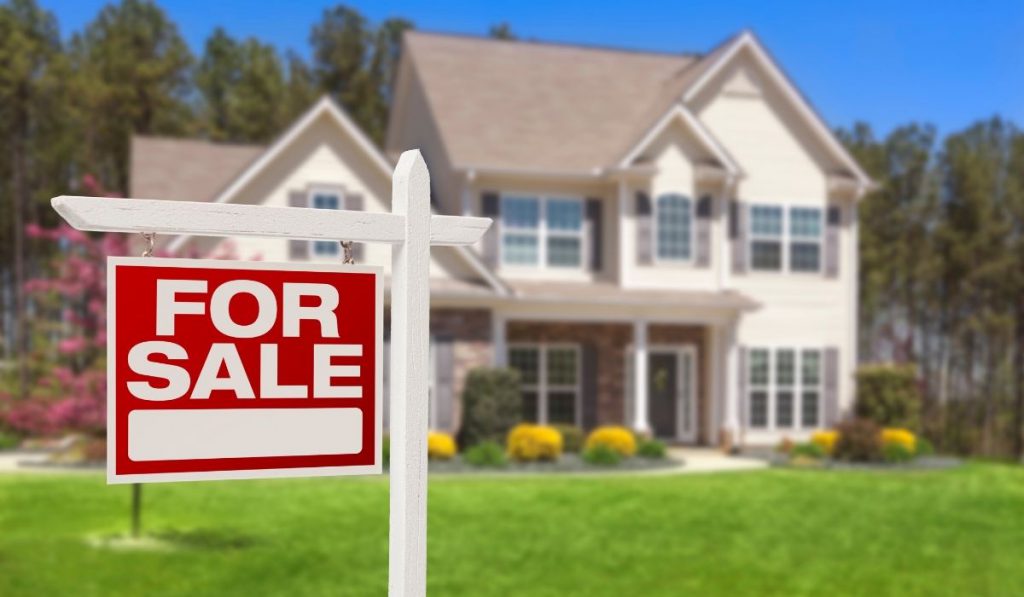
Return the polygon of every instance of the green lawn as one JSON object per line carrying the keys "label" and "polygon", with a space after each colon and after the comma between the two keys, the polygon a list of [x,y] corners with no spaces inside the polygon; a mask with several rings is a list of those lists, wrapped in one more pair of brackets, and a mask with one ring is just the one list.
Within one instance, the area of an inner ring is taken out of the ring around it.
{"label": "green lawn", "polygon": [[[1024,467],[975,464],[953,471],[903,473],[781,471],[666,477],[542,478],[437,478],[430,483],[429,588],[431,595],[838,595],[1024,595]],[[0,595],[383,595],[386,591],[387,545],[387,485],[383,479],[322,479],[150,485],[145,488],[145,526],[154,531],[175,532],[186,547],[166,552],[117,552],[88,546],[87,536],[123,531],[127,524],[129,488],[105,486],[99,475],[38,476],[0,474]]]}

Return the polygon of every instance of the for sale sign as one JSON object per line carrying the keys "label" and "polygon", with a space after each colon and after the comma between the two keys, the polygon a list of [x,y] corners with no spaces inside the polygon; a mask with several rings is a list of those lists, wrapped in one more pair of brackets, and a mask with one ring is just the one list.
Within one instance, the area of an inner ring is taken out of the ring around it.
{"label": "for sale sign", "polygon": [[108,258],[108,483],[271,477],[372,474],[380,472],[382,358],[382,282],[380,268],[332,264],[321,265],[144,258]]}

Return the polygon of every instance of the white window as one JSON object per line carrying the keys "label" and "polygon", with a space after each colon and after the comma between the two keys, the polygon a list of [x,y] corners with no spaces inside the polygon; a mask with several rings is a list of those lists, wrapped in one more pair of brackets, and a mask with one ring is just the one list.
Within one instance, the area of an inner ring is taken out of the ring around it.
{"label": "white window", "polygon": [[821,351],[816,349],[778,348],[754,348],[749,351],[748,390],[748,416],[749,426],[754,429],[777,430],[808,429],[820,426],[821,401]]}
{"label": "white window", "polygon": [[578,425],[580,421],[580,355],[578,346],[570,344],[517,344],[509,347],[508,362],[510,367],[519,371],[521,378],[523,420],[547,424],[560,423]]}
{"label": "white window", "polygon": [[658,197],[655,206],[655,256],[658,261],[690,261],[692,253],[693,200],[681,194],[665,194]]}
{"label": "white window", "polygon": [[581,199],[509,195],[502,197],[501,216],[501,245],[502,263],[509,265],[542,266],[557,268],[582,268],[583,238],[583,205]]}
{"label": "white window", "polygon": [[750,210],[750,242],[749,249],[751,269],[761,271],[820,272],[821,264],[823,225],[823,210],[819,208],[801,207],[791,207],[787,210],[780,206],[754,204]]}
{"label": "white window", "polygon": [[[339,192],[322,189],[313,189],[310,194],[310,207],[317,209],[341,209],[341,197]],[[322,256],[326,257],[337,256],[340,251],[340,246],[338,241],[328,241],[318,240],[316,241],[311,241],[311,251],[314,256]]]}

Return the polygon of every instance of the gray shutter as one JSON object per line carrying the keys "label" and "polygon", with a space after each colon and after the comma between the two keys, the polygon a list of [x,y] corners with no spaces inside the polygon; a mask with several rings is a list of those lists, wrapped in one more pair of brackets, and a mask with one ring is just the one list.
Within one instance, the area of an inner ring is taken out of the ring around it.
{"label": "gray shutter", "polygon": [[696,267],[706,268],[711,266],[711,230],[714,204],[712,196],[706,195],[697,200],[695,213],[696,217],[695,224],[695,263]]}
{"label": "gray shutter", "polygon": [[[747,368],[748,350],[744,347],[738,347],[738,389],[739,395],[737,403],[740,412],[738,419],[740,421],[741,429],[746,430],[749,425],[749,400],[747,388],[748,373]],[[738,446],[738,438],[732,438],[733,444]]]}
{"label": "gray shutter", "polygon": [[[344,209],[354,211],[361,211],[365,209],[364,198],[361,194],[351,194],[345,196],[344,203]],[[357,264],[362,263],[365,258],[365,243],[354,242],[352,247],[353,253],[353,258]]]}
{"label": "gray shutter", "polygon": [[598,402],[597,398],[598,386],[598,377],[597,348],[591,343],[586,343],[581,346],[581,370],[582,382],[581,411],[579,419],[583,428],[588,430],[594,428],[598,425]]}
{"label": "gray shutter", "polygon": [[731,200],[729,206],[729,235],[731,243],[732,273],[745,273],[747,269],[747,253],[746,249],[747,225],[747,206],[737,200]]}
{"label": "gray shutter", "polygon": [[603,228],[602,203],[600,199],[592,198],[586,199],[586,208],[585,212],[586,220],[586,235],[589,245],[589,266],[592,271],[600,271],[603,266]]}
{"label": "gray shutter", "polygon": [[[310,241],[307,240],[289,239],[288,255],[290,260],[305,260],[309,258],[310,245]],[[291,207],[308,207],[308,197],[305,191],[290,191],[288,197],[288,205]]]}
{"label": "gray shutter", "polygon": [[435,386],[436,396],[432,397],[435,401],[436,427],[440,430],[452,431],[454,427],[454,371],[455,367],[454,348],[454,343],[451,337],[442,337],[438,336],[435,340],[432,348],[435,350]]}
{"label": "gray shutter", "polygon": [[824,270],[826,278],[838,278],[840,267],[840,234],[842,222],[842,207],[833,204],[828,206],[827,211],[824,248]]}
{"label": "gray shutter", "polygon": [[824,426],[831,426],[838,422],[840,413],[839,408],[839,350],[835,347],[827,347],[824,352],[824,370],[823,374],[824,388]]}
{"label": "gray shutter", "polygon": [[650,196],[642,191],[637,191],[635,197],[636,231],[636,243],[637,262],[641,265],[651,265],[653,261],[653,208]]}
{"label": "gray shutter", "polygon": [[496,221],[485,235],[483,243],[483,257],[485,262],[493,268],[498,266],[499,254],[500,232],[501,225],[500,218],[500,197],[497,192],[484,191],[481,196],[481,210],[483,216],[492,218]]}

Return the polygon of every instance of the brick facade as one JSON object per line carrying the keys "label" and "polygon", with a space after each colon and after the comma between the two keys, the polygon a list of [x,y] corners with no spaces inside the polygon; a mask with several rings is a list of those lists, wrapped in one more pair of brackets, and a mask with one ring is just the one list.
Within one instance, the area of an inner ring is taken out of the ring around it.
{"label": "brick facade", "polygon": [[445,336],[452,339],[454,354],[454,399],[455,421],[461,421],[461,398],[467,374],[470,370],[480,367],[489,367],[493,365],[493,348],[491,342],[491,313],[485,309],[465,309],[444,308],[430,310],[430,333],[435,336]]}

